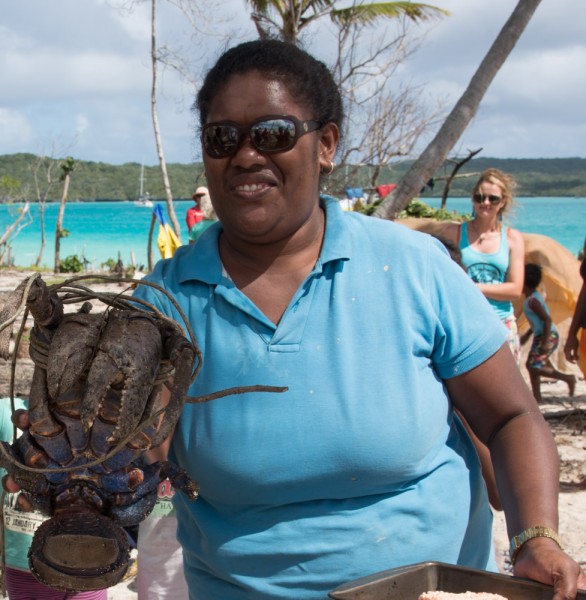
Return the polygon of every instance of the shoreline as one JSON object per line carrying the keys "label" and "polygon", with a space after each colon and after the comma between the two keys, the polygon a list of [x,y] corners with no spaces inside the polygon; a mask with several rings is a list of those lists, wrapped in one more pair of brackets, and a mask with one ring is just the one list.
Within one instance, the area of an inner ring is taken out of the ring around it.
{"label": "shoreline", "polygon": [[[71,202],[66,208],[63,224],[70,234],[61,240],[61,259],[76,255],[91,270],[102,270],[104,264],[121,258],[125,265],[133,264],[132,255],[138,266],[147,264],[149,250],[154,261],[161,257],[156,242],[159,229],[156,223],[152,238],[149,245],[149,233],[152,222],[153,209],[135,206],[132,201],[96,201],[92,202]],[[584,231],[581,225],[586,219],[586,199],[569,197],[517,197],[517,204],[509,214],[508,224],[525,234],[545,235],[567,250],[573,257],[577,257],[584,244]],[[31,219],[21,231],[11,239],[10,259],[16,268],[33,269],[41,248],[41,235],[39,205],[31,204],[29,212]],[[45,212],[45,245],[40,263],[49,271],[54,263],[54,234],[58,203],[50,203]],[[190,202],[176,201],[175,206],[181,241],[185,243],[188,237],[185,219]],[[462,197],[450,197],[446,206],[447,212],[470,213],[470,199]],[[0,204],[0,220],[10,224],[15,217],[16,207]],[[421,198],[434,210],[440,206],[440,198]],[[165,205],[161,203],[165,219],[169,221]]]}

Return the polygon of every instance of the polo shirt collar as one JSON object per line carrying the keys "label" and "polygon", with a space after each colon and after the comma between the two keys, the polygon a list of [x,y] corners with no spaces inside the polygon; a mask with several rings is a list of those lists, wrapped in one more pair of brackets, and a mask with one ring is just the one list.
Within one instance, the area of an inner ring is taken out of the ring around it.
{"label": "polo shirt collar", "polygon": [[[223,280],[222,266],[218,250],[218,241],[222,228],[221,223],[217,222],[204,233],[196,244],[180,247],[172,260],[176,260],[178,281],[182,283],[193,280],[198,280],[208,284],[217,285]],[[337,200],[329,196],[322,195],[319,202],[326,212],[326,229],[323,244],[318,263],[322,267],[327,263],[338,260],[349,260],[351,256],[351,234],[348,220]]]}

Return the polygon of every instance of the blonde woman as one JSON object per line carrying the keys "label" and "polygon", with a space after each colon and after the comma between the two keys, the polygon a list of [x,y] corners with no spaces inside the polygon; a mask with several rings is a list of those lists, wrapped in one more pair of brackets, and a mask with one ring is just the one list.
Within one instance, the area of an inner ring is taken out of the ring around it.
{"label": "blonde woman", "polygon": [[468,274],[480,289],[509,331],[509,345],[518,364],[520,363],[520,348],[518,332],[512,301],[522,297],[524,277],[524,242],[520,231],[504,225],[504,215],[512,207],[515,182],[511,176],[495,168],[490,168],[483,172],[472,190],[473,216],[470,221],[459,224],[450,224],[442,235],[457,244],[461,251],[463,265]]}

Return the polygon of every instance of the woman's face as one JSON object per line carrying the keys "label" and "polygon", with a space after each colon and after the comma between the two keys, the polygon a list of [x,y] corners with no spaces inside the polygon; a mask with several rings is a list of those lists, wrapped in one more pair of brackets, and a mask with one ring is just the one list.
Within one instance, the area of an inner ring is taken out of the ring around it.
{"label": "woman's face", "polygon": [[[253,146],[247,134],[233,155],[223,158],[211,158],[203,149],[203,158],[209,191],[216,212],[223,225],[226,235],[255,243],[268,243],[280,241],[306,229],[310,230],[313,220],[319,218],[318,196],[320,169],[329,167],[335,153],[338,136],[337,126],[330,124],[299,137],[294,147],[284,152],[276,153],[263,153]],[[267,115],[291,115],[302,121],[312,120],[316,117],[309,108],[293,100],[284,84],[266,78],[258,72],[254,71],[244,74],[234,75],[228,80],[211,103],[207,123],[230,121],[246,128],[256,120]]]}
{"label": "woman's face", "polygon": [[[490,219],[496,219],[500,211],[504,208],[505,202],[502,189],[496,184],[485,181],[480,184],[477,192],[482,198],[481,202],[472,201],[475,213],[478,217]],[[499,202],[494,203],[489,199],[492,198],[500,198]]]}

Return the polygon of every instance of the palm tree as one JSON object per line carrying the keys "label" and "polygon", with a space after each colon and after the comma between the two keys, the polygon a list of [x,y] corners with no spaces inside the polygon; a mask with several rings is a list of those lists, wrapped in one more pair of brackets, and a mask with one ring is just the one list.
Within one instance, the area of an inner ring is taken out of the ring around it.
{"label": "palm tree", "polygon": [[400,181],[397,187],[378,207],[374,215],[385,218],[392,218],[407,206],[411,199],[416,196],[444,161],[474,116],[489,86],[519,39],[541,1],[542,0],[520,0],[470,81],[467,88],[452,110],[434,138],[417,160]]}
{"label": "palm tree", "polygon": [[342,24],[352,22],[370,23],[380,18],[396,18],[400,16],[405,16],[416,22],[443,14],[448,15],[447,11],[427,4],[404,1],[359,4],[355,2],[351,7],[335,9],[336,0],[246,0],[253,11],[251,17],[261,38],[272,37],[278,37],[286,41],[296,44],[301,30],[318,19],[328,15],[335,24]]}

